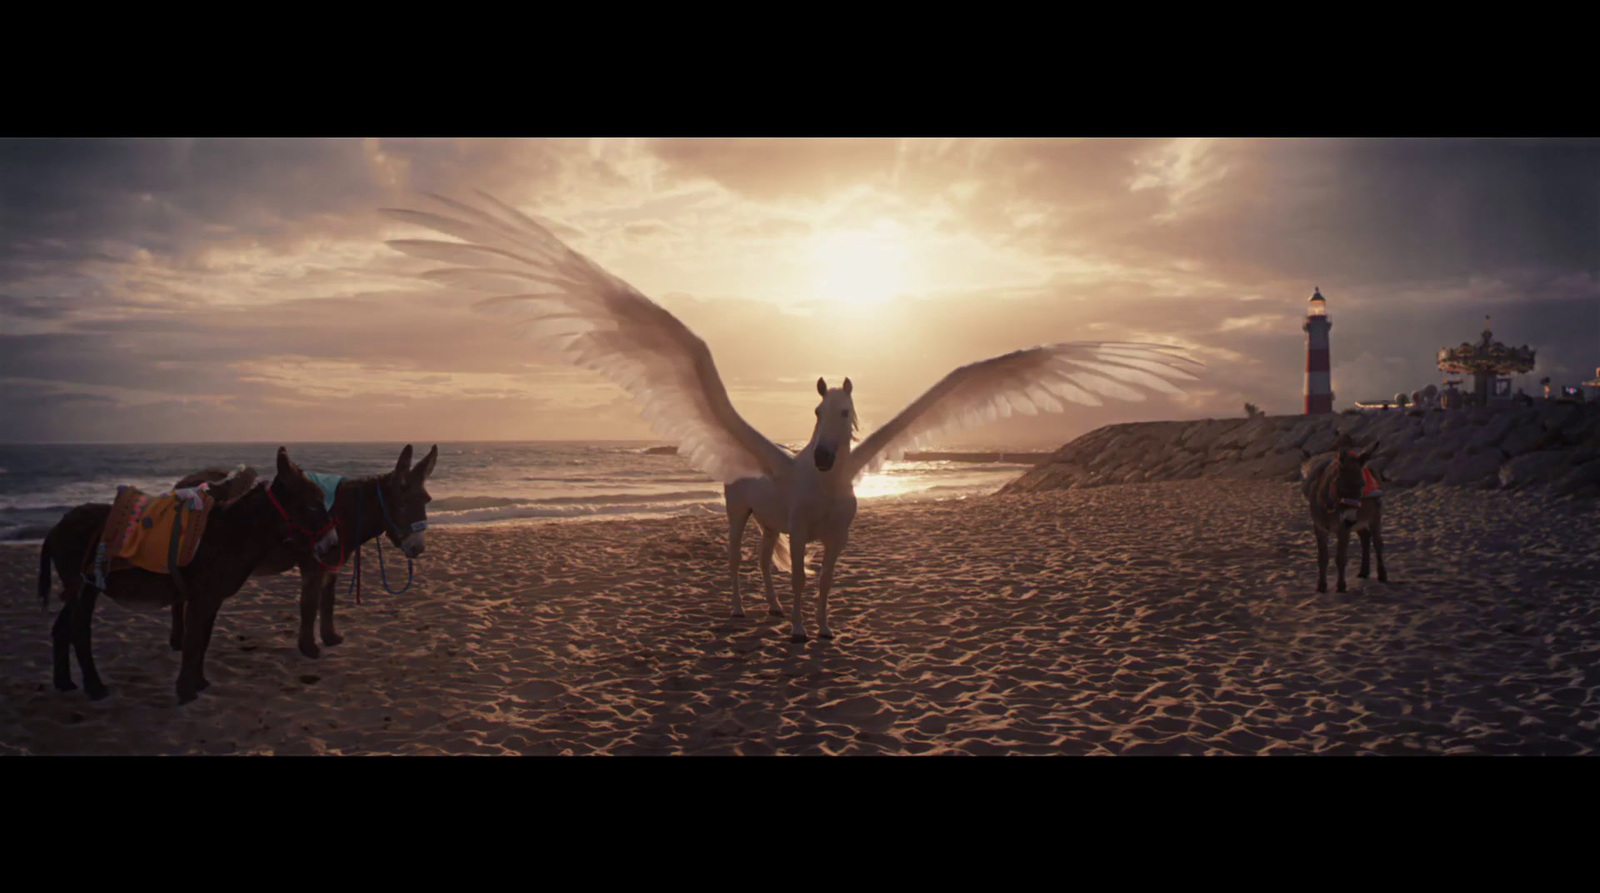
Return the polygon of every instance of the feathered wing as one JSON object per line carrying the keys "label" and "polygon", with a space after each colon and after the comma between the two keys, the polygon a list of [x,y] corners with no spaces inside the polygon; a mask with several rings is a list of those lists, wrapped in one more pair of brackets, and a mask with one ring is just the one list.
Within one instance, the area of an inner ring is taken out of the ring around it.
{"label": "feathered wing", "polygon": [[854,478],[925,444],[941,434],[1019,413],[1026,415],[1064,411],[1069,403],[1100,405],[1102,396],[1133,401],[1144,400],[1144,388],[1174,394],[1182,393],[1169,379],[1196,379],[1184,367],[1202,365],[1169,346],[1127,342],[1066,342],[1017,351],[957,368],[851,450],[849,474]]}
{"label": "feathered wing", "polygon": [[391,240],[389,244],[407,254],[453,265],[421,274],[429,280],[494,294],[474,304],[478,310],[511,313],[537,346],[556,353],[575,365],[604,373],[631,394],[656,432],[678,443],[680,453],[697,469],[726,484],[746,476],[785,476],[792,462],[789,454],[755,430],[734,410],[706,344],[680,321],[625,282],[565,245],[544,225],[481,192],[487,211],[437,196],[429,196],[449,209],[449,213],[385,209],[388,216],[453,236],[463,241]]}

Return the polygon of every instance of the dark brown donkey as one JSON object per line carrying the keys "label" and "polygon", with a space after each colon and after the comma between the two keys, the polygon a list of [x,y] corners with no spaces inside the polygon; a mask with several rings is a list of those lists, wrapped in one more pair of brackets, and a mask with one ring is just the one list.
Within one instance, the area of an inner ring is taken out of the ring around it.
{"label": "dark brown donkey", "polygon": [[[401,452],[394,470],[382,475],[342,480],[337,487],[331,512],[337,524],[343,555],[352,555],[366,542],[384,534],[409,559],[419,557],[424,550],[427,504],[431,499],[424,486],[435,466],[438,454],[437,444],[414,468],[410,463],[414,448],[408,443]],[[306,657],[317,658],[321,653],[312,633],[320,606],[322,643],[331,647],[340,644],[344,638],[335,631],[334,600],[341,565],[323,563],[316,558],[281,547],[270,552],[253,571],[252,576],[278,575],[298,565],[302,583],[299,649]],[[174,485],[179,488],[219,482],[229,474],[217,468],[190,475]],[[172,639],[174,650],[182,639],[182,619],[175,611]]]}
{"label": "dark brown donkey", "polygon": [[[230,502],[215,503],[207,519],[205,531],[190,563],[164,575],[133,566],[106,574],[104,593],[119,604],[130,607],[165,606],[181,599],[186,614],[182,666],[175,685],[179,703],[189,702],[209,684],[204,675],[204,659],[220,604],[240,588],[263,557],[281,545],[306,553],[338,557],[337,534],[325,509],[321,490],[291,463],[282,446],[277,453],[278,474],[270,485],[253,487]],[[54,683],[60,691],[74,690],[68,656],[69,645],[76,651],[87,696],[97,700],[110,693],[97,673],[91,650],[90,628],[98,589],[85,576],[86,565],[99,542],[113,507],[108,504],[86,504],[73,509],[47,534],[41,552],[39,596],[48,605],[52,561],[63,584],[63,606],[53,626]]]}
{"label": "dark brown donkey", "polygon": [[1328,534],[1334,532],[1337,539],[1337,592],[1346,592],[1345,571],[1350,533],[1353,528],[1359,534],[1362,550],[1360,578],[1368,578],[1370,552],[1376,551],[1378,581],[1387,582],[1387,575],[1383,556],[1381,491],[1377,477],[1366,469],[1366,464],[1378,449],[1376,442],[1360,454],[1347,448],[1312,458],[1305,464],[1302,491],[1309,504],[1318,550],[1318,592],[1327,592]]}

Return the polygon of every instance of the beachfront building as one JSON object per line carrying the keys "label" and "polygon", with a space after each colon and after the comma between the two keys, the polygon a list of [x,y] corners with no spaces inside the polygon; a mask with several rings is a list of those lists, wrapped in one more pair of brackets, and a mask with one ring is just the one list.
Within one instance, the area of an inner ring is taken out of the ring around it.
{"label": "beachfront building", "polygon": [[1308,312],[1303,328],[1306,333],[1306,367],[1304,389],[1304,414],[1329,413],[1333,411],[1332,400],[1329,336],[1331,321],[1327,315],[1325,299],[1320,293],[1320,288],[1315,288],[1313,296],[1308,300]]}

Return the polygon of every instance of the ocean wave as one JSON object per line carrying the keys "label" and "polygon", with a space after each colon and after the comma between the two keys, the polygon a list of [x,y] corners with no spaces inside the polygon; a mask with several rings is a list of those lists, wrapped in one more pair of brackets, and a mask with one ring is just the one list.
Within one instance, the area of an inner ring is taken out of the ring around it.
{"label": "ocean wave", "polygon": [[722,510],[721,502],[640,502],[605,504],[529,504],[507,505],[429,514],[430,526],[466,525],[519,520],[575,520],[600,517],[659,517]]}

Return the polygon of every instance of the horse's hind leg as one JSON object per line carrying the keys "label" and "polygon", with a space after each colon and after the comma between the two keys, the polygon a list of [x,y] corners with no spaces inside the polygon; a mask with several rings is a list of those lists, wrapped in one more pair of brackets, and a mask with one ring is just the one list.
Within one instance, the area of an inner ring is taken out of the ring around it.
{"label": "horse's hind leg", "polygon": [[72,638],[72,617],[73,601],[67,601],[61,608],[52,628],[53,665],[54,685],[58,691],[71,691],[77,688],[71,677],[70,664],[70,650]]}
{"label": "horse's hind leg", "polygon": [[81,675],[84,681],[85,692],[91,700],[101,700],[110,693],[97,672],[92,653],[91,632],[92,618],[98,590],[91,586],[84,586],[81,590],[72,614],[70,625],[73,647],[77,654]]}
{"label": "horse's hind leg", "polygon": [[324,573],[320,575],[323,580],[320,598],[320,633],[323,644],[331,647],[342,643],[345,639],[336,632],[334,617],[334,603],[338,580],[338,573]]}
{"label": "horse's hind leg", "polygon": [[740,589],[739,575],[742,549],[742,536],[751,513],[748,508],[741,506],[730,506],[729,519],[730,524],[729,531],[728,557],[732,592],[732,606],[731,617],[740,618],[745,616]]}
{"label": "horse's hind leg", "polygon": [[298,642],[299,651],[306,657],[314,659],[320,657],[320,649],[314,639],[313,632],[317,615],[321,591],[321,575],[313,572],[302,566],[300,570],[302,589],[300,603],[300,622]]}
{"label": "horse's hind leg", "polygon": [[1369,558],[1372,535],[1368,529],[1364,528],[1358,531],[1361,547],[1361,563],[1357,578],[1365,579],[1369,577]]}
{"label": "horse's hind leg", "polygon": [[777,531],[763,526],[763,537],[760,549],[760,563],[765,593],[769,606],[769,615],[783,616],[784,612],[776,597],[773,581],[773,559],[779,536]]}

